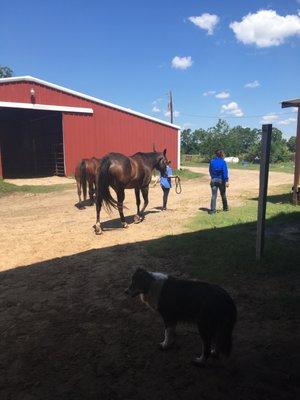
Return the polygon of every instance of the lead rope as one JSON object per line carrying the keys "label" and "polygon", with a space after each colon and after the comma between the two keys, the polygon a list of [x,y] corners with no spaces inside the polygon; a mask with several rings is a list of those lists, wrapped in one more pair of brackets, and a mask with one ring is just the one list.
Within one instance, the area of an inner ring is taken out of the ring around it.
{"label": "lead rope", "polygon": [[181,177],[177,176],[175,178],[175,190],[176,194],[180,194],[182,191],[181,183],[180,178]]}

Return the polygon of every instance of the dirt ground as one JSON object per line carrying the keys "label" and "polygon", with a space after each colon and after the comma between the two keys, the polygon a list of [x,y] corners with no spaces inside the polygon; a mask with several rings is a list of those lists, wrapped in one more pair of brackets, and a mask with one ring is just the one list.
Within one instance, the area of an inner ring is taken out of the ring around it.
{"label": "dirt ground", "polygon": [[[84,251],[122,244],[140,242],[183,232],[186,221],[201,209],[209,207],[210,199],[210,192],[209,179],[206,168],[189,168],[193,170],[205,173],[205,177],[184,182],[182,193],[178,196],[173,190],[169,197],[169,211],[163,213],[158,209],[162,204],[162,192],[159,185],[150,189],[150,202],[146,212],[146,217],[142,224],[132,225],[134,215],[136,211],[134,191],[129,189],[126,193],[125,204],[127,208],[125,214],[130,225],[126,231],[121,227],[117,210],[111,215],[106,214],[104,210],[101,214],[101,219],[105,233],[101,236],[95,236],[93,228],[95,221],[95,207],[88,207],[84,210],[79,210],[73,205],[78,202],[76,188],[64,191],[44,194],[14,194],[0,199],[0,271],[19,266],[26,265],[58,257],[80,253]],[[229,207],[239,206],[246,198],[257,196],[258,190],[258,171],[247,171],[231,170],[231,183],[228,192]],[[269,186],[270,191],[279,184],[292,184],[292,177],[289,173],[270,173]],[[44,184],[44,178],[30,180],[32,184]],[[59,183],[60,177],[46,178],[48,182]],[[61,178],[62,183],[68,182],[73,181],[66,178]]]}
{"label": "dirt ground", "polygon": [[[184,182],[182,194],[170,193],[169,211],[161,213],[155,208],[161,206],[162,194],[159,186],[150,190],[150,202],[145,221],[135,225],[131,223],[129,229],[122,229],[115,213],[111,216],[104,214],[102,219],[105,230],[103,236],[96,236],[92,228],[95,218],[94,206],[79,211],[74,205],[77,201],[75,189],[45,194],[14,194],[0,199],[0,256],[1,264],[0,285],[0,400],[50,400],[54,399],[85,400],[135,399],[139,400],[180,399],[188,400],[199,399],[295,399],[294,376],[288,372],[294,367],[293,353],[298,347],[278,332],[276,322],[267,329],[264,317],[255,315],[255,308],[260,299],[252,300],[250,293],[257,289],[246,286],[241,288],[236,299],[241,317],[234,337],[235,349],[229,361],[200,369],[192,366],[190,360],[200,351],[199,340],[192,327],[179,327],[176,349],[166,352],[159,351],[157,344],[162,338],[161,319],[136,300],[128,299],[123,293],[136,267],[151,265],[152,269],[189,276],[188,267],[176,262],[163,262],[147,253],[144,245],[165,235],[183,233],[187,219],[209,205],[210,191],[207,175],[200,179]],[[242,204],[247,197],[257,196],[258,176],[257,171],[243,171],[233,170],[230,175],[232,183],[228,191],[229,205],[233,207]],[[270,173],[270,190],[279,184],[291,184],[291,174]],[[132,222],[135,210],[132,190],[127,192],[126,199],[128,221]],[[236,288],[227,282],[226,287],[232,294]],[[282,356],[290,352],[292,357],[282,362]],[[295,326],[284,327],[293,333]],[[271,332],[276,332],[276,338],[272,337]]]}

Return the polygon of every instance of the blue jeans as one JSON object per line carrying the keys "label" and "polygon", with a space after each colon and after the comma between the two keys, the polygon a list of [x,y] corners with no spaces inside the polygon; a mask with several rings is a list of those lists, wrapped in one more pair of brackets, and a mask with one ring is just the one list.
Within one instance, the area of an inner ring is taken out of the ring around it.
{"label": "blue jeans", "polygon": [[223,208],[224,211],[228,210],[228,205],[226,195],[226,182],[221,180],[222,179],[212,179],[211,182],[212,197],[211,200],[211,211],[214,212],[216,211],[216,205],[218,190],[219,189],[221,196],[222,200]]}

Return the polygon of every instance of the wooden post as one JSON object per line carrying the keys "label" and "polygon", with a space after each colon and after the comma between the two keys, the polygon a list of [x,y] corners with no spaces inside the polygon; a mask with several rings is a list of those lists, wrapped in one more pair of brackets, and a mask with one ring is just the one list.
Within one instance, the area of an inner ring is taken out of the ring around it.
{"label": "wooden post", "polygon": [[263,253],[264,247],[265,225],[266,206],[266,202],[268,182],[269,166],[270,153],[272,130],[272,124],[262,125],[261,155],[260,164],[259,196],[258,205],[257,227],[256,250],[256,259],[260,260]]}
{"label": "wooden post", "polygon": [[172,125],[173,123],[173,104],[172,93],[170,90],[169,95],[169,105],[170,117],[170,121]]}
{"label": "wooden post", "polygon": [[293,204],[296,205],[298,204],[298,188],[299,184],[300,166],[300,108],[298,105],[298,113],[297,126],[296,139],[295,160],[294,178],[293,193]]}

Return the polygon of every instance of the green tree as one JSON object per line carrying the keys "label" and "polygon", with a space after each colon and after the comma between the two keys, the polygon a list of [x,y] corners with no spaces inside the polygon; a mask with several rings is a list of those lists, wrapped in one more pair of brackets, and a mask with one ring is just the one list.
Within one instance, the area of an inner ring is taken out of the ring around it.
{"label": "green tree", "polygon": [[181,132],[181,149],[183,154],[191,154],[191,152],[193,148],[193,144],[192,133],[191,129],[186,129]]}
{"label": "green tree", "polygon": [[296,149],[296,136],[291,136],[287,142],[287,145],[290,152],[295,153]]}
{"label": "green tree", "polygon": [[12,69],[6,66],[0,66],[0,78],[4,78],[11,77],[13,76],[13,72]]}
{"label": "green tree", "polygon": [[236,126],[231,129],[229,133],[227,138],[226,151],[226,155],[230,156],[234,156],[243,157],[249,150],[251,147],[253,150],[253,145],[257,144],[260,138],[259,134],[259,130],[246,127]]}
{"label": "green tree", "polygon": [[290,157],[290,155],[286,140],[282,138],[283,134],[278,128],[273,128],[272,133],[271,149],[270,156],[270,162],[275,163],[281,162],[288,161]]}

